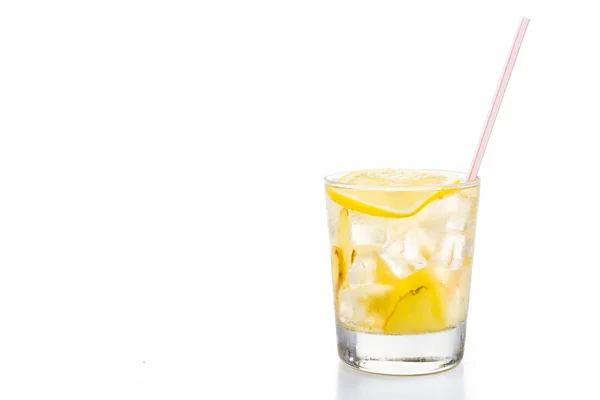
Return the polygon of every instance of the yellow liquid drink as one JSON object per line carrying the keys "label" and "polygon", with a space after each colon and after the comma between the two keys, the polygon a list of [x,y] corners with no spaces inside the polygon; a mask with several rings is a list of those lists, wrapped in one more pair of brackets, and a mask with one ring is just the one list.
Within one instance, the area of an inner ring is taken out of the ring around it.
{"label": "yellow liquid drink", "polygon": [[442,171],[404,170],[367,170],[335,175],[326,178],[326,191],[334,300],[340,358],[351,366],[368,371],[391,374],[419,374],[439,371],[456,365],[462,357],[468,308],[479,190],[479,179],[468,183],[464,174]]}

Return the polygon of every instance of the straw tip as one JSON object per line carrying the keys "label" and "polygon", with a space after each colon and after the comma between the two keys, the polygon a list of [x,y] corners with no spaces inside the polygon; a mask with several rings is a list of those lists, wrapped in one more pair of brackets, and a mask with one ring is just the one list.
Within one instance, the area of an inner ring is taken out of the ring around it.
{"label": "straw tip", "polygon": [[531,19],[525,16],[522,16],[522,20],[526,22],[529,22],[530,20]]}

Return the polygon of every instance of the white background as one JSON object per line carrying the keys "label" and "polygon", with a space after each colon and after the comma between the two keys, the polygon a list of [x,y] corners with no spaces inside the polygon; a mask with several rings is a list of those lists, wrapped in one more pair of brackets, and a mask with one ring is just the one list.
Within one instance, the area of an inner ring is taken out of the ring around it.
{"label": "white background", "polygon": [[[232,399],[236,398],[319,399],[464,399],[541,398],[553,395],[597,397],[598,323],[598,257],[597,154],[600,27],[593,1],[412,2],[404,1],[4,1],[0,3],[0,399]],[[349,169],[376,167],[436,168],[466,171],[521,14],[532,19],[481,170],[482,188],[466,355],[459,369],[430,377],[389,378],[357,373],[340,366],[336,355],[322,176]]]}

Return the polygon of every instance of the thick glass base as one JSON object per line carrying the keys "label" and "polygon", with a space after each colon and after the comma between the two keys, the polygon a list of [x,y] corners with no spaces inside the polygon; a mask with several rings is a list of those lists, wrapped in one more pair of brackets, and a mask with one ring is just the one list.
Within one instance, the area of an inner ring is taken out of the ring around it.
{"label": "thick glass base", "polygon": [[338,351],[341,360],[350,366],[363,371],[389,375],[418,375],[434,373],[449,369],[457,365],[462,360],[466,331],[466,321],[456,327],[443,331],[432,333],[395,335],[389,334],[376,334],[350,331],[338,325],[337,329]]}

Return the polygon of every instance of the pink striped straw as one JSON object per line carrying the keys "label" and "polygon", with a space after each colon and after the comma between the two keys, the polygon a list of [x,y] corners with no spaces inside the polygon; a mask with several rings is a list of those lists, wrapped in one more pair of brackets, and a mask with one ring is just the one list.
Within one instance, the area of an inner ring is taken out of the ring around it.
{"label": "pink striped straw", "polygon": [[484,126],[478,146],[472,161],[468,176],[467,181],[471,181],[476,178],[493,128],[513,69],[523,40],[530,20],[526,17],[522,17],[514,40],[510,51],[492,103]]}

